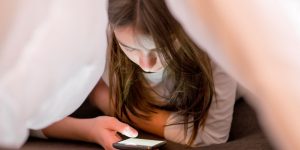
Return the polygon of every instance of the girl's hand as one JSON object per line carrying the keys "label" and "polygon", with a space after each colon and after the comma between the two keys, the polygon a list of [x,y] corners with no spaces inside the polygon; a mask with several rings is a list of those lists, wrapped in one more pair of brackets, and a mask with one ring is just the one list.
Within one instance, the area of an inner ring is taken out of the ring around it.
{"label": "girl's hand", "polygon": [[138,133],[138,132],[127,124],[121,122],[117,119],[114,117],[104,116],[100,116],[93,119],[93,125],[90,131],[91,139],[92,137],[93,141],[99,144],[106,150],[114,150],[112,144],[121,140],[123,139],[116,133],[118,132],[126,136],[131,137],[137,137]]}

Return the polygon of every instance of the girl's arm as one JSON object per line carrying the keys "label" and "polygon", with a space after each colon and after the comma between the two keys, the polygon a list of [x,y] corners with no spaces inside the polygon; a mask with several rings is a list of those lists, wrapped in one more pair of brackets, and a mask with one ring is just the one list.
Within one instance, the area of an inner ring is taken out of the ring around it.
{"label": "girl's arm", "polygon": [[132,121],[134,122],[137,127],[142,129],[143,130],[158,136],[165,137],[164,132],[165,126],[167,123],[167,121],[171,113],[171,112],[165,110],[155,109],[156,113],[154,113],[151,115],[149,120],[144,120],[146,119],[139,118],[133,115],[131,115],[129,116]]}
{"label": "girl's arm", "polygon": [[119,132],[127,136],[132,137],[136,137],[138,132],[126,124],[119,122],[116,118],[112,117],[104,116],[94,118],[86,119],[80,119],[69,117],[67,117],[62,120],[57,122],[42,130],[45,135],[50,138],[54,138],[67,139],[83,141],[96,143],[101,145],[106,150],[113,149],[112,144],[122,139],[115,132]]}
{"label": "girl's arm", "polygon": [[57,122],[42,130],[46,137],[58,138],[67,139],[84,141],[89,142],[95,142],[92,136],[92,132],[90,130],[93,125],[95,122],[95,120],[93,119],[78,119],[70,117],[67,117],[62,120]]}

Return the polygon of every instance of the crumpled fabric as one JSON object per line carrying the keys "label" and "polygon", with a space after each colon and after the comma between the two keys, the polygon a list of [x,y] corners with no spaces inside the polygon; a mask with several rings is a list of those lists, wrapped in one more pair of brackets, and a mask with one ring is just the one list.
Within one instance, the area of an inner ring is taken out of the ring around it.
{"label": "crumpled fabric", "polygon": [[107,42],[106,41],[106,29],[107,23],[106,0],[90,0],[28,0],[24,1],[18,0],[5,0],[0,2],[0,134],[0,147],[13,148],[19,148],[26,140],[30,129],[41,129],[65,117],[73,112],[81,105],[97,82],[100,78],[104,68]]}
{"label": "crumpled fabric", "polygon": [[252,104],[259,115],[258,116],[274,146],[280,149],[300,149],[299,138],[300,140],[300,117],[299,119],[300,107],[300,58],[300,1],[294,0],[255,0],[247,1],[233,0],[229,1],[219,0],[198,1],[200,0],[166,0],[171,11],[194,41],[204,50],[221,66],[241,84],[250,93],[251,97],[248,102]]}

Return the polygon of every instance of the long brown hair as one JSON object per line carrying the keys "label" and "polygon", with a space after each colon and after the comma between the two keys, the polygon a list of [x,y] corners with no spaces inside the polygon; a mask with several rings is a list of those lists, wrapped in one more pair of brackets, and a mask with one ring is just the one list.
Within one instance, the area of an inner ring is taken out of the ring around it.
{"label": "long brown hair", "polygon": [[[148,119],[151,113],[155,113],[154,108],[164,109],[177,112],[179,115],[184,115],[184,119],[177,124],[184,124],[185,130],[185,135],[187,135],[188,123],[193,123],[193,133],[187,144],[192,144],[196,137],[199,126],[203,127],[210,107],[214,91],[212,72],[210,60],[206,53],[201,50],[188,36],[184,31],[182,27],[171,14],[163,0],[108,0],[108,15],[109,23],[107,32],[108,38],[108,43],[110,98],[115,110],[115,116],[121,119],[125,117],[130,121],[129,113],[141,118]],[[170,90],[170,96],[161,98],[167,99],[165,103],[161,103],[153,97],[152,90],[147,83],[144,76],[141,68],[130,60],[127,57],[121,49],[113,32],[115,27],[131,26],[138,31],[152,36],[156,46],[160,48],[159,53],[161,58],[163,58],[166,68],[164,74],[164,81],[166,77],[171,80],[174,86]],[[176,46],[173,41],[179,43],[180,47]]]}

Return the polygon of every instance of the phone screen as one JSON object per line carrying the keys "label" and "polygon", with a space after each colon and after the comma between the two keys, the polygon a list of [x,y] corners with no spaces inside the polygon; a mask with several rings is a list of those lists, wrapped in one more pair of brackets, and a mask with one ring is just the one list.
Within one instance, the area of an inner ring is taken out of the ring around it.
{"label": "phone screen", "polygon": [[162,141],[155,140],[139,139],[135,138],[131,138],[123,141],[120,141],[119,143],[127,145],[142,145],[149,146],[151,147],[156,145],[162,142]]}
{"label": "phone screen", "polygon": [[165,141],[156,140],[142,139],[134,138],[131,138],[124,140],[116,143],[112,145],[116,148],[121,149],[151,149],[156,148],[165,144],[167,142]]}

